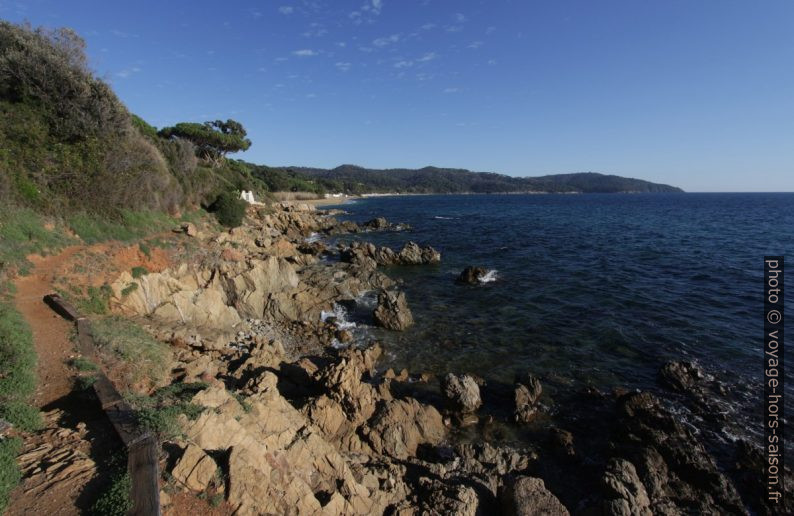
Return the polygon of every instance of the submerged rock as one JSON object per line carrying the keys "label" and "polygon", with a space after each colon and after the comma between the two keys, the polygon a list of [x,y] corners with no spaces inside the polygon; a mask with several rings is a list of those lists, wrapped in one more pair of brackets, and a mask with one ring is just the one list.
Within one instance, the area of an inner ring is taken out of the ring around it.
{"label": "submerged rock", "polygon": [[443,378],[441,385],[441,391],[448,405],[454,410],[466,413],[474,412],[481,406],[482,402],[480,395],[479,387],[475,379],[469,375],[462,375],[458,376],[450,373]]}
{"label": "submerged rock", "polygon": [[404,293],[400,292],[390,292],[383,289],[378,296],[378,303],[373,315],[378,325],[388,329],[401,331],[412,325],[414,321]]}
{"label": "submerged rock", "polygon": [[483,278],[488,273],[488,269],[483,267],[473,266],[467,266],[461,273],[456,280],[458,283],[465,284],[475,285],[480,283]]}
{"label": "submerged rock", "polygon": [[659,379],[662,384],[674,390],[681,392],[689,392],[699,387],[707,378],[705,372],[694,362],[674,361],[666,364],[659,373]]}

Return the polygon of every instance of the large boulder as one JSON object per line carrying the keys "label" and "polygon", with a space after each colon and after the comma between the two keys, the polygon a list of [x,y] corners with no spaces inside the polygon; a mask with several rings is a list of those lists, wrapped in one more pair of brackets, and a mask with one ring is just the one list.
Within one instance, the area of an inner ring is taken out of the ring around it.
{"label": "large boulder", "polygon": [[414,321],[412,314],[408,306],[405,294],[401,292],[391,292],[383,289],[378,296],[378,303],[373,313],[374,318],[378,325],[391,330],[401,331],[412,325]]}
{"label": "large boulder", "polygon": [[442,441],[447,433],[440,414],[433,406],[423,405],[413,398],[408,398],[404,400],[388,400],[381,404],[379,409],[371,420],[368,426],[362,427],[362,431],[374,451],[398,459],[405,459],[415,456],[418,445],[427,443],[435,445]]}
{"label": "large boulder", "polygon": [[397,255],[397,263],[404,265],[414,265],[439,263],[441,260],[441,254],[430,246],[421,247],[414,242],[407,242]]}
{"label": "large boulder", "polygon": [[456,375],[449,373],[442,379],[441,386],[441,391],[447,404],[451,409],[465,413],[475,412],[482,404],[479,387],[475,379],[469,375]]}
{"label": "large boulder", "polygon": [[193,444],[188,444],[182,456],[176,464],[171,473],[172,477],[188,489],[193,491],[202,492],[207,489],[210,483],[215,477],[217,470],[217,463],[199,447]]}
{"label": "large boulder", "polygon": [[389,228],[390,224],[385,217],[377,217],[366,222],[362,225],[366,228],[376,230],[384,230]]}
{"label": "large boulder", "polygon": [[525,476],[521,476],[515,479],[509,479],[500,491],[499,496],[504,513],[509,516],[568,516],[569,512],[556,496],[546,489],[543,479]]}

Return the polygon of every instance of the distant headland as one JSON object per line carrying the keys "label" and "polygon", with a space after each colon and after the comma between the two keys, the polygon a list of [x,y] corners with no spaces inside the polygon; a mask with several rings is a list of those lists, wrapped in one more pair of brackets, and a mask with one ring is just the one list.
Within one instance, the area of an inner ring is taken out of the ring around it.
{"label": "distant headland", "polygon": [[430,166],[419,169],[396,168],[392,169],[371,169],[353,165],[342,165],[332,169],[326,169],[290,166],[272,168],[290,176],[317,183],[327,192],[364,193],[538,193],[679,193],[684,191],[678,187],[637,179],[591,172],[547,175],[536,177],[515,177],[489,172],[475,172],[464,169],[441,168]]}

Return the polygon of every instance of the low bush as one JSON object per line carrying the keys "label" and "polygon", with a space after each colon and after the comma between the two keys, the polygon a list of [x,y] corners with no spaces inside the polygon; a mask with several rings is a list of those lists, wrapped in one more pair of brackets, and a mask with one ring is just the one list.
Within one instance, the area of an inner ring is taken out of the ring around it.
{"label": "low bush", "polygon": [[240,226],[248,204],[232,192],[227,191],[220,194],[214,203],[210,206],[210,211],[214,212],[217,219],[222,225],[231,228]]}
{"label": "low bush", "polygon": [[109,486],[99,497],[91,508],[91,514],[99,516],[127,516],[133,507],[133,503],[130,497],[131,483],[131,477],[127,471],[126,466],[119,457],[116,462]]}
{"label": "low bush", "polygon": [[189,401],[197,392],[207,388],[208,384],[202,382],[190,383],[178,382],[157,390],[150,396],[130,394],[126,397],[131,405],[136,408],[139,422],[144,427],[156,433],[163,439],[173,439],[179,437],[180,433],[178,418],[182,413],[190,419],[195,419],[200,415],[204,408]]}

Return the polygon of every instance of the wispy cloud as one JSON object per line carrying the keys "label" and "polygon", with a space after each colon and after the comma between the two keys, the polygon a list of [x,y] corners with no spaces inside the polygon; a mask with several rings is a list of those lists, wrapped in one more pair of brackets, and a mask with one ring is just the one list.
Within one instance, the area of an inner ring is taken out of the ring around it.
{"label": "wispy cloud", "polygon": [[278,10],[281,14],[286,15],[292,14],[294,12],[294,8],[291,6],[282,6],[278,8]]}
{"label": "wispy cloud", "polygon": [[138,67],[130,67],[132,68],[127,68],[120,71],[116,73],[116,76],[120,78],[127,78],[134,74],[141,72],[141,69]]}
{"label": "wispy cloud", "polygon": [[400,60],[393,64],[394,68],[401,69],[408,68],[412,66],[413,66],[413,62],[409,60]]}
{"label": "wispy cloud", "polygon": [[460,91],[460,89],[456,87],[450,87],[444,89],[443,92],[447,94],[456,93]]}
{"label": "wispy cloud", "polygon": [[348,15],[355,25],[359,25],[365,22],[373,23],[376,17],[379,16],[383,7],[383,0],[367,0],[358,10],[354,10]]}
{"label": "wispy cloud", "polygon": [[430,52],[425,54],[421,57],[417,59],[417,62],[428,62],[437,58],[439,56],[434,52]]}
{"label": "wispy cloud", "polygon": [[481,41],[475,41],[470,44],[469,44],[467,48],[476,49],[480,48],[483,44],[483,42]]}
{"label": "wispy cloud", "polygon": [[319,25],[320,24],[313,23],[310,29],[301,34],[305,37],[321,37],[327,34],[329,31]]}
{"label": "wispy cloud", "polygon": [[448,32],[458,32],[463,30],[463,25],[467,20],[466,16],[461,13],[457,13],[453,15],[454,24],[445,26],[445,30]]}
{"label": "wispy cloud", "polygon": [[489,26],[489,28],[488,26],[485,32],[487,36],[488,35],[489,35],[496,31],[496,27],[494,26]]}
{"label": "wispy cloud", "polygon": [[127,38],[138,38],[139,36],[138,34],[134,34],[125,32],[117,29],[113,29],[109,32],[114,36],[120,38],[126,39]]}
{"label": "wispy cloud", "polygon": [[345,72],[349,70],[352,66],[353,65],[349,62],[335,62],[335,67],[341,71]]}
{"label": "wispy cloud", "polygon": [[396,43],[400,40],[401,36],[398,34],[392,34],[392,35],[385,37],[378,38],[373,40],[372,44],[378,47],[384,47]]}
{"label": "wispy cloud", "polygon": [[293,55],[301,57],[310,57],[315,56],[319,54],[318,52],[311,49],[300,49],[302,50],[297,50],[292,52]]}
{"label": "wispy cloud", "polygon": [[423,30],[430,30],[436,27],[436,24],[432,23],[427,23],[421,26],[422,31]]}

